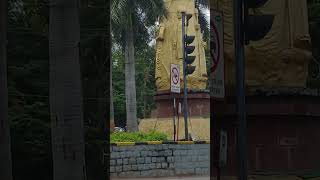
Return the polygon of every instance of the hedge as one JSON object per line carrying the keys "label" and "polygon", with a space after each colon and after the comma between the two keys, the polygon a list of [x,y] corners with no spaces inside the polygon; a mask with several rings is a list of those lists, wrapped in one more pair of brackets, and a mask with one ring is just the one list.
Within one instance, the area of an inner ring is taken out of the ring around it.
{"label": "hedge", "polygon": [[166,134],[158,132],[153,131],[148,133],[138,132],[131,132],[133,133],[125,132],[117,132],[113,133],[110,135],[111,143],[122,142],[137,142],[156,141],[164,141],[168,140],[168,138]]}

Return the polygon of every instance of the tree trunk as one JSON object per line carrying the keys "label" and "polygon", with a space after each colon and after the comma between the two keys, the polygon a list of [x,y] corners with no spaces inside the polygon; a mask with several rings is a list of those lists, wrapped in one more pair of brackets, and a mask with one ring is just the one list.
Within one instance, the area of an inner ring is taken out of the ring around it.
{"label": "tree trunk", "polygon": [[80,70],[79,55],[80,27],[79,23],[78,0],[51,0],[49,28],[50,34],[49,40],[50,64],[50,103],[52,135],[53,169],[54,180],[82,180],[86,179],[85,175],[84,136],[82,91]]}
{"label": "tree trunk", "polygon": [[145,71],[144,82],[143,94],[144,104],[144,118],[146,118],[147,114],[147,92],[146,94],[147,84],[148,77],[149,75],[147,70]]}
{"label": "tree trunk", "polygon": [[135,73],[135,68],[134,49],[134,45],[133,32],[132,21],[131,19],[129,25],[127,28],[125,35],[126,35],[125,40],[125,84],[126,102],[127,128],[129,132],[133,132],[138,131],[137,115],[136,98],[136,94]]}
{"label": "tree trunk", "polygon": [[112,73],[113,65],[111,57],[110,60],[110,130],[114,130],[113,129],[115,125],[114,118],[114,110],[113,95],[113,90],[112,77]]}
{"label": "tree trunk", "polygon": [[12,180],[12,161],[11,154],[10,133],[10,127],[8,117],[8,100],[7,77],[7,62],[6,64],[7,51],[7,1],[3,0],[0,3],[0,41],[1,45],[0,54],[0,179],[7,180]]}

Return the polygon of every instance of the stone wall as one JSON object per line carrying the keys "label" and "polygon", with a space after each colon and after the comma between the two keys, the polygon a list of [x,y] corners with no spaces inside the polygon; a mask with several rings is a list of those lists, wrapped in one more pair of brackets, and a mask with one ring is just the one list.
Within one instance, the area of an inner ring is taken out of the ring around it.
{"label": "stone wall", "polygon": [[133,145],[111,146],[110,153],[110,173],[111,177],[149,177],[187,175],[202,175],[209,176],[210,172],[210,144],[150,144],[146,145]]}

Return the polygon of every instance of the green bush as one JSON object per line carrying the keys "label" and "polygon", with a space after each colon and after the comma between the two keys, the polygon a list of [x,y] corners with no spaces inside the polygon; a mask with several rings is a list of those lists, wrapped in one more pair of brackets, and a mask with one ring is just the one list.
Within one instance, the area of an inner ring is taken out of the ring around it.
{"label": "green bush", "polygon": [[111,143],[120,142],[136,142],[155,141],[163,141],[168,140],[168,138],[166,134],[153,131],[148,133],[136,132],[131,133],[125,132],[119,132],[113,133],[110,135]]}

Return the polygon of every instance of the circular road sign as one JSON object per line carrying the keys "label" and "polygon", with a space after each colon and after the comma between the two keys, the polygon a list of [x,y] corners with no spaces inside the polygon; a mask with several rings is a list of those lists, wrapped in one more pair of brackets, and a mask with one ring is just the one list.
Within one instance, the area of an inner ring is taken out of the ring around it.
{"label": "circular road sign", "polygon": [[179,71],[175,66],[173,69],[172,67],[172,72],[173,76],[172,77],[172,81],[175,85],[178,84],[179,80]]}

